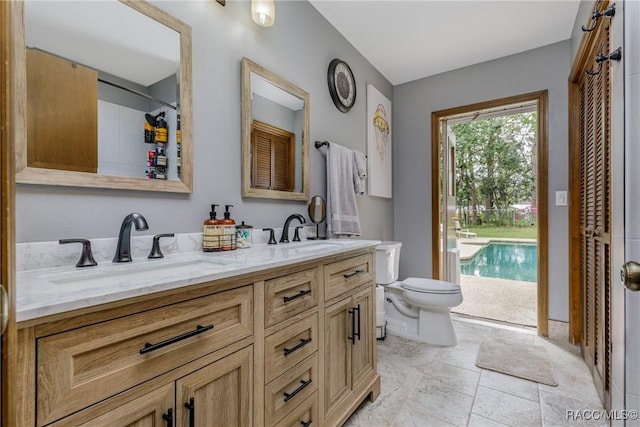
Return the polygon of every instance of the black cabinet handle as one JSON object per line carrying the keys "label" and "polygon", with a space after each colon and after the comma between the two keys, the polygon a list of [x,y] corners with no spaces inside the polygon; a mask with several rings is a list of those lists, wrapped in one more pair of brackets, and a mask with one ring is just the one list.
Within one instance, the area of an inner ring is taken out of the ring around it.
{"label": "black cabinet handle", "polygon": [[293,347],[289,348],[284,347],[286,348],[283,349],[284,353],[284,356],[288,356],[290,354],[303,347],[307,344],[311,342],[313,340],[310,338],[306,339],[300,339],[300,342]]}
{"label": "black cabinet handle", "polygon": [[140,354],[144,354],[158,349],[177,342],[204,332],[210,330],[214,328],[214,324],[210,324],[212,325],[202,326],[198,325],[196,329],[175,337],[173,337],[155,344],[147,343],[145,345],[142,349],[139,350]]}
{"label": "black cabinet handle", "polygon": [[283,299],[285,303],[289,302],[296,299],[303,297],[306,295],[311,294],[311,290],[305,290],[301,291],[297,294],[289,297],[287,296],[286,295]]}
{"label": "black cabinet handle", "polygon": [[353,272],[354,273],[344,274],[344,278],[350,278],[356,276],[356,275],[364,272],[364,270],[358,269]]}
{"label": "black cabinet handle", "polygon": [[354,307],[353,311],[357,311],[357,329],[358,333],[354,332],[354,335],[358,338],[359,342],[361,339],[361,315],[360,317],[361,312],[360,308],[360,304],[358,304],[357,307]]}
{"label": "black cabinet handle", "polygon": [[308,427],[312,424],[312,420],[310,418],[309,420],[305,422],[306,421],[301,420],[300,423],[303,427]]}
{"label": "black cabinet handle", "polygon": [[189,402],[185,403],[184,405],[189,411],[189,427],[195,427],[195,407],[194,398],[190,398]]}
{"label": "black cabinet handle", "polygon": [[162,419],[167,422],[167,426],[169,427],[173,427],[173,409],[168,409],[166,414],[162,414]]}
{"label": "black cabinet handle", "polygon": [[284,402],[287,402],[294,397],[313,382],[312,381],[311,379],[307,381],[301,380],[301,384],[297,389],[290,393],[283,393],[284,397]]}
{"label": "black cabinet handle", "polygon": [[355,331],[356,328],[355,323],[355,308],[353,309],[348,311],[348,312],[351,316],[351,326],[352,336],[348,336],[347,338],[352,341],[352,344],[355,345],[356,332]]}

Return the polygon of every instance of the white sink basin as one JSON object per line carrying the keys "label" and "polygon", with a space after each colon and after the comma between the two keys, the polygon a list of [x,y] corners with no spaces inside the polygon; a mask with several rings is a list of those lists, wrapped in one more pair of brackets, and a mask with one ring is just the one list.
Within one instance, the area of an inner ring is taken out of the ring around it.
{"label": "white sink basin", "polygon": [[108,286],[115,283],[132,282],[147,280],[158,274],[176,276],[184,276],[195,271],[208,273],[223,269],[229,266],[228,262],[221,261],[216,259],[200,258],[189,258],[187,259],[148,261],[139,263],[115,264],[109,264],[95,268],[81,269],[66,272],[41,275],[40,278],[53,284],[62,286],[66,285],[83,286]]}

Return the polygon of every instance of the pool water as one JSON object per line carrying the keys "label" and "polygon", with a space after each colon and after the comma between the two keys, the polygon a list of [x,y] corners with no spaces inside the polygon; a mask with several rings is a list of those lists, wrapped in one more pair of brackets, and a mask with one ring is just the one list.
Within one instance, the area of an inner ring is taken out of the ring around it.
{"label": "pool water", "polygon": [[485,247],[470,260],[461,261],[461,274],[531,282],[537,282],[537,245],[529,244],[491,243]]}

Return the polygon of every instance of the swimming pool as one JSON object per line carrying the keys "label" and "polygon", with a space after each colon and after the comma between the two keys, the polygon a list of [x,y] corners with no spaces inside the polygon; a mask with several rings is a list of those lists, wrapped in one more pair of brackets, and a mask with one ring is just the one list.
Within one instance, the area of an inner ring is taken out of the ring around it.
{"label": "swimming pool", "polygon": [[490,243],[486,246],[471,259],[467,260],[461,261],[461,274],[498,278],[531,282],[537,282],[537,246],[533,244]]}

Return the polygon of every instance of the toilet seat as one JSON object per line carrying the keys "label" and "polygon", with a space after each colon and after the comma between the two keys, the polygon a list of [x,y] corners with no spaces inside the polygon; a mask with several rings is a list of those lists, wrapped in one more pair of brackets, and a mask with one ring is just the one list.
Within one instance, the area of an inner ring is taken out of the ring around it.
{"label": "toilet seat", "polygon": [[454,294],[461,293],[461,289],[460,285],[439,280],[423,278],[412,278],[414,277],[403,280],[400,286],[404,289],[410,291],[422,293],[437,294]]}

